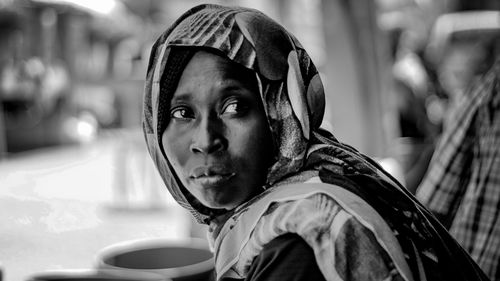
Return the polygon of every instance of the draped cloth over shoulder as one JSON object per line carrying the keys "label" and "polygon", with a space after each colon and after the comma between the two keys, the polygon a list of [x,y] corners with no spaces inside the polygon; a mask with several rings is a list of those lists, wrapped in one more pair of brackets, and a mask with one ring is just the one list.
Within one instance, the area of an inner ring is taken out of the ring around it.
{"label": "draped cloth over shoulder", "polygon": [[[340,253],[335,245],[345,241],[329,239],[321,240],[310,239],[316,230],[336,239],[347,239],[336,226],[345,224],[348,219],[337,222],[342,218],[355,218],[367,236],[375,239],[381,247],[380,254],[397,272],[392,275],[405,280],[487,280],[479,268],[424,207],[408,192],[369,158],[335,139],[332,134],[320,128],[325,108],[324,90],[318,73],[309,56],[294,36],[262,13],[253,9],[212,5],[199,5],[188,11],[160,36],[152,48],[145,85],[143,129],[149,152],[173,198],[191,212],[197,220],[210,225],[210,235],[216,256],[218,277],[235,277],[244,278],[247,267],[264,242],[260,238],[270,239],[285,232],[298,232],[313,249],[322,273],[330,280],[344,279],[342,273],[352,269],[333,257]],[[184,67],[194,52],[202,48],[208,49],[254,71],[258,81],[260,93],[274,141],[276,160],[269,170],[264,192],[233,210],[216,210],[205,207],[182,186],[165,155],[161,143],[161,136],[168,122],[169,101]],[[294,228],[292,223],[298,214],[320,214],[328,205],[340,210],[335,217],[329,217],[315,229]],[[266,231],[261,226],[274,221],[273,216],[279,216],[282,223],[276,232]],[[366,212],[367,208],[375,210],[378,218],[370,221]],[[361,212],[352,206],[356,201],[366,205]],[[336,249],[333,256],[320,249]],[[246,247],[229,247],[235,241]],[[257,206],[265,206],[264,213],[256,210]]]}

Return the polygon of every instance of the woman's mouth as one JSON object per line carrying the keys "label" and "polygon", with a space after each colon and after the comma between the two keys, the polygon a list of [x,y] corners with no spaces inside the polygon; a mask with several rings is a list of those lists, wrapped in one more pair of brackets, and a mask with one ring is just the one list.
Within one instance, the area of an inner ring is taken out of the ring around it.
{"label": "woman's mouth", "polygon": [[218,175],[209,175],[211,176],[206,175],[191,179],[197,184],[203,187],[214,187],[223,185],[229,181],[235,174],[236,173],[230,173],[232,174]]}
{"label": "woman's mouth", "polygon": [[193,182],[203,187],[215,187],[223,185],[233,178],[236,174],[233,172],[228,172],[223,169],[212,167],[201,167],[196,169],[195,169],[190,177]]}

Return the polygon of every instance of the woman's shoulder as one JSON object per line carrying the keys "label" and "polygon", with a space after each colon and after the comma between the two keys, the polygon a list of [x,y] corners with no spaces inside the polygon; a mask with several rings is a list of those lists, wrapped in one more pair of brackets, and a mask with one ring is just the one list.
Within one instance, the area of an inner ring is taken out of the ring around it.
{"label": "woman's shoulder", "polygon": [[[232,260],[231,256],[240,258],[232,268],[237,272],[247,272],[251,266],[253,260],[268,243],[281,236],[290,233],[294,233],[300,236],[314,252],[317,260],[331,265],[332,261],[319,255],[333,256],[341,252],[345,254],[351,253],[350,259],[357,258],[361,261],[375,260],[394,265],[403,275],[407,275],[409,270],[394,234],[382,218],[364,200],[339,186],[315,181],[311,181],[284,185],[275,187],[249,206],[225,228],[227,230],[222,237],[219,251],[228,257],[220,260]],[[369,248],[374,251],[365,252],[348,250],[351,246],[354,250],[358,244],[360,250]],[[385,257],[382,259],[378,258],[368,259],[368,254]]]}
{"label": "woman's shoulder", "polygon": [[275,238],[268,243],[264,245],[258,256],[254,259],[249,270],[245,280],[259,281],[268,280],[325,280],[315,260],[314,252],[310,246],[298,234],[288,233]]}
{"label": "woman's shoulder", "polygon": [[[291,233],[297,233],[315,253],[317,262],[325,267],[332,263],[328,258],[332,255],[337,257],[335,264],[335,273],[322,272],[328,276],[332,274],[351,274],[350,268],[345,268],[342,264],[353,263],[359,264],[360,268],[356,271],[356,275],[367,271],[381,276],[398,275],[405,276],[410,280],[412,275],[398,241],[391,229],[378,213],[361,198],[339,186],[320,182],[304,182],[281,187],[289,196],[281,197],[283,201],[275,201],[260,218],[255,226],[252,237],[247,245],[255,249],[252,241],[272,241],[281,235]],[[304,189],[299,192],[295,189]]]}

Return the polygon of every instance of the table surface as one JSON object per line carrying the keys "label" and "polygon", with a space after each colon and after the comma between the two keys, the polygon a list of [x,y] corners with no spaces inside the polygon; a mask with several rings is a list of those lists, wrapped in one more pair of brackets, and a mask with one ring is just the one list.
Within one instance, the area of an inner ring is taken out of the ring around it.
{"label": "table surface", "polygon": [[87,144],[41,150],[14,157],[0,162],[0,264],[2,268],[4,281],[25,280],[29,275],[48,270],[93,268],[100,249],[112,244],[129,240],[148,238],[160,238],[182,239],[190,236],[192,221],[189,214],[174,202],[161,182],[145,152],[145,148],[134,134],[117,134]]}

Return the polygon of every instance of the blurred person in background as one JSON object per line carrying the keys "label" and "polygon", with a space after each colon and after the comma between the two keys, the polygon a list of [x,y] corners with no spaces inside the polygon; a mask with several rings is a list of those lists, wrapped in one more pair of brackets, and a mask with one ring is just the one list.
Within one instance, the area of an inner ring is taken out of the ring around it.
{"label": "blurred person in background", "polygon": [[215,253],[215,271],[217,280],[488,280],[477,265],[425,208],[403,187],[372,160],[339,141],[329,132],[320,128],[325,108],[325,97],[320,77],[311,59],[296,38],[273,20],[253,9],[212,5],[200,5],[189,10],[159,37],[152,48],[145,86],[143,128],[148,149],[168,189],[179,204],[189,210],[198,221],[209,225],[209,240]]}
{"label": "blurred person in background", "polygon": [[405,187],[414,193],[425,173],[435,147],[435,143],[441,131],[442,119],[442,97],[435,79],[435,69],[425,60],[424,51],[427,44],[427,31],[425,27],[414,25],[403,30],[399,37],[395,60],[392,71],[397,104],[398,121],[400,134],[398,148],[402,150],[398,154],[403,170],[405,183]]}
{"label": "blurred person in background", "polygon": [[387,31],[390,36],[390,50],[392,65],[391,71],[392,77],[392,98],[390,102],[394,102],[396,134],[395,142],[391,149],[391,155],[397,162],[401,169],[401,173],[396,175],[400,177],[403,184],[413,195],[427,169],[438,138],[441,132],[446,100],[437,78],[436,66],[427,59],[425,50],[429,42],[429,37],[434,22],[439,15],[439,3],[427,1],[409,1],[408,4],[380,15],[379,24],[383,30]]}
{"label": "blurred person in background", "polygon": [[491,42],[486,42],[479,38],[465,36],[465,38],[452,38],[443,50],[441,59],[437,66],[438,80],[447,97],[447,116],[453,116],[452,112],[454,111],[466,96],[466,92],[471,85],[492,66],[494,60],[493,53],[494,44]]}
{"label": "blurred person in background", "polygon": [[[495,49],[498,43],[492,44],[490,48],[477,41],[470,42],[460,41],[446,50],[441,70],[440,78],[450,97],[450,103],[442,137],[432,159],[427,173],[416,193],[418,199],[431,210],[471,256],[475,259],[491,280],[500,280],[500,87],[500,63],[497,56],[495,65],[491,66],[494,59]],[[490,71],[485,70],[489,65]]]}

